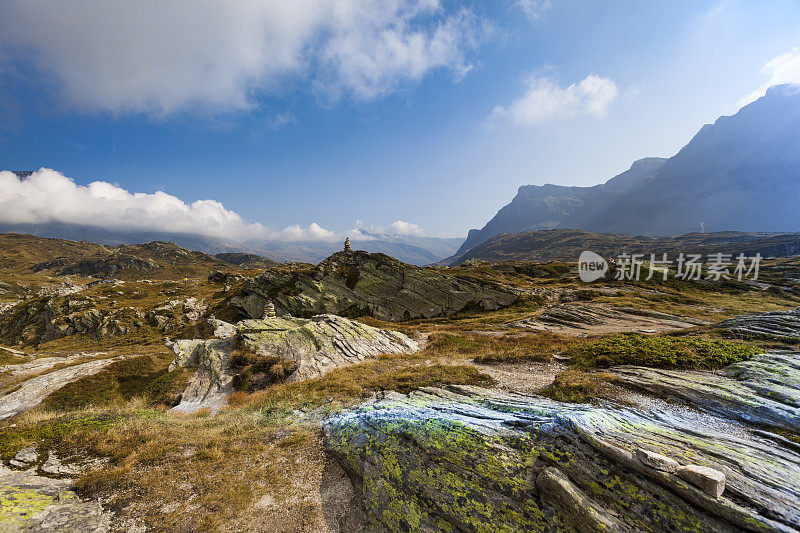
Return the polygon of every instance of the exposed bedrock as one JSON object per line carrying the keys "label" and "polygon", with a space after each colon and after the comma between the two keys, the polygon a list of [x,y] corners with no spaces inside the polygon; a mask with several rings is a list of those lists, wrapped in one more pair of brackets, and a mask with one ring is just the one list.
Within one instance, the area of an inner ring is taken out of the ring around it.
{"label": "exposed bedrock", "polygon": [[800,339],[800,308],[790,311],[779,311],[738,316],[721,322],[716,326],[732,337],[745,338],[756,338],[763,337],[767,338]]}
{"label": "exposed bedrock", "polygon": [[800,352],[773,352],[755,356],[749,360],[733,364],[718,372],[664,370],[639,367],[617,367],[608,371],[615,377],[617,382],[655,396],[681,401],[703,411],[733,420],[765,426],[772,426],[800,435]]}
{"label": "exposed bedrock", "polygon": [[468,308],[495,310],[513,304],[519,297],[512,289],[492,283],[445,274],[437,271],[406,264],[381,254],[354,251],[336,253],[311,269],[298,269],[292,272],[270,270],[245,282],[241,295],[231,298],[230,304],[250,318],[263,317],[268,300],[274,302],[278,315],[287,314],[306,317],[327,313],[353,317],[367,315],[390,321],[438,316],[448,316]]}
{"label": "exposed bedrock", "polygon": [[412,353],[419,349],[417,342],[398,332],[371,327],[356,321],[332,315],[319,315],[309,319],[289,317],[242,321],[234,326],[215,319],[211,321],[216,333],[224,337],[207,340],[180,340],[166,344],[176,353],[176,359],[170,368],[198,368],[175,410],[186,412],[207,408],[215,411],[227,404],[227,399],[235,389],[235,379],[240,371],[232,362],[231,355],[235,349],[243,350],[265,359],[290,363],[295,370],[288,376],[287,380],[299,380],[322,376],[333,369],[354,364],[382,354]]}
{"label": "exposed bedrock", "polygon": [[[406,396],[392,393],[325,422],[325,447],[342,465],[361,492],[361,501],[369,526],[376,531],[758,531],[800,532],[800,446],[760,425],[728,421],[723,407],[704,412],[651,398],[639,407],[614,405],[588,406],[562,404],[541,398],[470,387],[451,387],[445,389],[425,389]],[[739,370],[730,369],[719,378],[736,382]],[[764,397],[753,394],[745,401],[761,401]],[[730,395],[741,390],[730,387]]]}

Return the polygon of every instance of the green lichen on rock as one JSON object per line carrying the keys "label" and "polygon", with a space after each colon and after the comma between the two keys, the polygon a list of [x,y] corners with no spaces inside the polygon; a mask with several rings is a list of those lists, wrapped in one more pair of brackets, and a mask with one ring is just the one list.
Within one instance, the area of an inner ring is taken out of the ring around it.
{"label": "green lichen on rock", "polygon": [[56,497],[32,489],[13,487],[0,488],[0,529],[7,531],[12,531],[19,528],[29,522],[32,516],[40,512],[57,501]]}
{"label": "green lichen on rock", "polygon": [[[355,481],[371,531],[448,531],[471,532],[518,531],[710,531],[731,532],[754,528],[759,531],[785,531],[783,524],[800,525],[800,506],[794,503],[798,489],[781,481],[796,479],[800,456],[775,445],[766,451],[764,440],[743,440],[740,429],[720,429],[703,417],[695,421],[681,410],[648,412],[626,407],[613,408],[562,404],[544,399],[465,386],[451,386],[446,389],[423,389],[405,396],[394,393],[329,419],[325,424],[325,446]],[[645,466],[632,451],[640,447],[662,451],[683,464],[710,464],[726,473],[736,498],[712,500],[676,476]]]}

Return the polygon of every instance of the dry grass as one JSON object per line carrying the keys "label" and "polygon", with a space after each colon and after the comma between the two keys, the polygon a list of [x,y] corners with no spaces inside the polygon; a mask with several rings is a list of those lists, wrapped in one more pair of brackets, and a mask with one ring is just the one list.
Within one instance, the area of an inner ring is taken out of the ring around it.
{"label": "dry grass", "polygon": [[554,382],[540,391],[540,394],[551,399],[562,402],[575,403],[589,403],[599,396],[603,382],[609,377],[608,374],[589,372],[573,369],[568,369],[558,374],[555,378]]}

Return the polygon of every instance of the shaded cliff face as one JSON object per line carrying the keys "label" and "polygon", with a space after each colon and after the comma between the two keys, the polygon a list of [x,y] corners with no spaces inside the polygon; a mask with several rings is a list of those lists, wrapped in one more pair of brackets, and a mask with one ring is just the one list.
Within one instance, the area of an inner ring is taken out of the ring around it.
{"label": "shaded cliff face", "polygon": [[596,210],[613,202],[617,195],[627,192],[654,176],[667,160],[662,158],[646,158],[634,162],[630,169],[610,179],[604,184],[591,187],[571,187],[549,184],[541,186],[529,185],[520,187],[517,195],[510,204],[504,207],[480,230],[471,230],[467,238],[456,254],[461,254],[492,237],[501,233],[513,233],[525,231],[547,230],[557,228],[576,228],[584,226],[588,217]]}
{"label": "shaded cliff face", "polygon": [[230,304],[249,318],[259,318],[263,315],[267,300],[273,300],[278,314],[288,313],[298,317],[329,313],[345,316],[372,316],[385,320],[395,321],[425,317],[448,316],[468,308],[492,310],[508,306],[518,300],[518,295],[509,289],[494,284],[456,277],[433,270],[406,264],[382,254],[373,254],[361,251],[336,253],[315,267],[296,270],[292,272],[271,270],[246,281],[241,294],[230,299]]}
{"label": "shaded cliff face", "polygon": [[558,228],[583,229],[592,231],[638,235],[675,235],[698,231],[754,231],[791,232],[800,230],[800,215],[796,207],[800,201],[800,109],[800,85],[784,85],[771,88],[764,97],[743,108],[734,115],[721,117],[713,124],[704,126],[679,153],[668,159],[651,158],[637,161],[629,170],[601,185],[593,187],[567,187],[552,185],[521,187],[516,197],[481,230],[472,230],[457,254],[461,254],[498,234]]}

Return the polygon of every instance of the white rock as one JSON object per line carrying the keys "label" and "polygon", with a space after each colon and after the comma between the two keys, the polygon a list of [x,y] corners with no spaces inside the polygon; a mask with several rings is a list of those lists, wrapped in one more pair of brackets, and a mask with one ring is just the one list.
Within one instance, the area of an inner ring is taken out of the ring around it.
{"label": "white rock", "polygon": [[636,451],[636,456],[642,463],[655,469],[671,473],[676,471],[680,466],[678,462],[671,458],[639,447]]}
{"label": "white rock", "polygon": [[725,487],[726,477],[724,473],[713,468],[696,465],[687,465],[678,468],[676,472],[679,477],[696,486],[708,494],[715,498],[719,498],[722,494]]}
{"label": "white rock", "polygon": [[37,462],[38,456],[35,446],[29,446],[22,449],[17,452],[14,458],[14,461],[21,463],[25,465]]}

